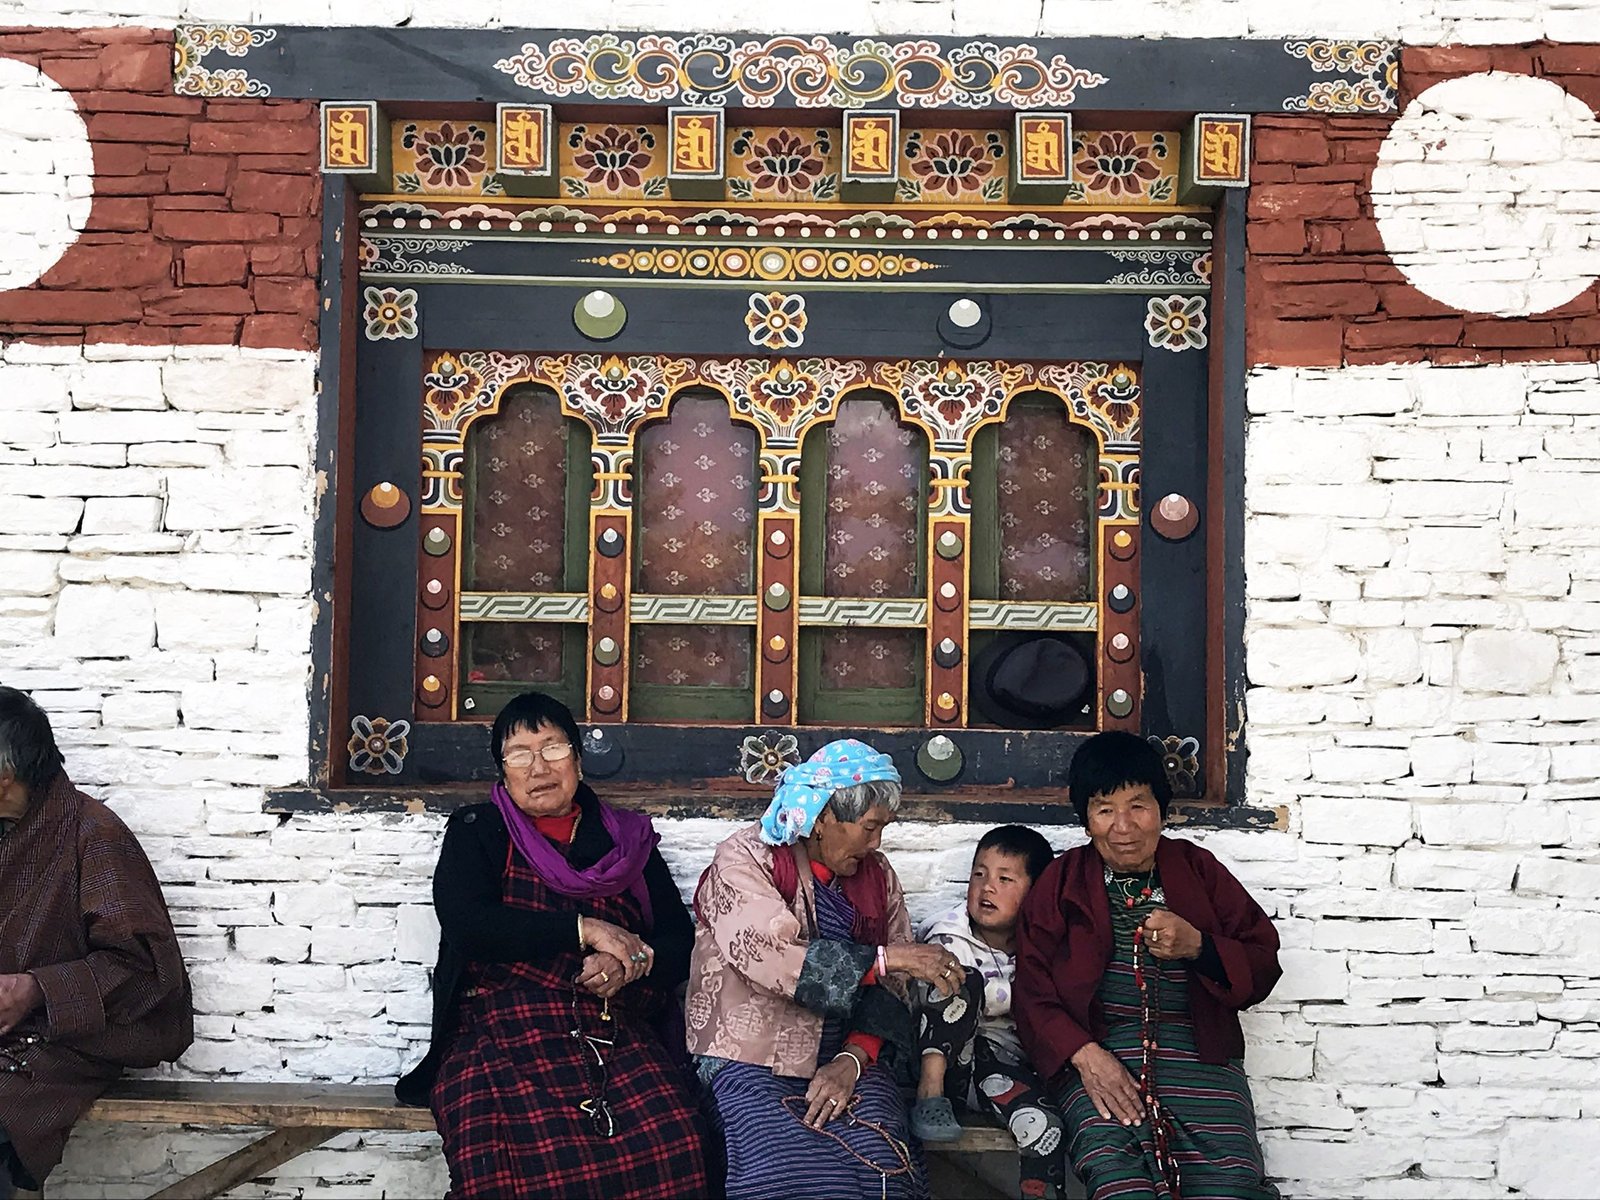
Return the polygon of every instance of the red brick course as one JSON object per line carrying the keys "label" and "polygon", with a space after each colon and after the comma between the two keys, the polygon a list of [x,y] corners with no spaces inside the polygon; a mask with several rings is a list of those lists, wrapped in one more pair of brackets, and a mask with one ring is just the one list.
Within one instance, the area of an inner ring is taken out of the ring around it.
{"label": "red brick course", "polygon": [[72,93],[90,133],[95,163],[95,195],[86,229],[58,263],[33,287],[0,293],[0,341],[15,337],[38,341],[162,344],[216,343],[305,350],[315,347],[321,192],[316,152],[317,106],[303,101],[193,99],[172,95],[172,33],[142,29],[0,30],[0,54],[35,66]]}
{"label": "red brick course", "polygon": [[[1409,284],[1385,253],[1373,216],[1368,189],[1380,146],[1393,118],[1265,116],[1256,119],[1247,225],[1247,352],[1252,363],[1303,366],[1426,361],[1447,364],[1541,360],[1600,361],[1600,287],[1592,287],[1561,308],[1525,319],[1463,313],[1431,299]],[[1499,70],[1548,78],[1600,111],[1600,46],[1534,46],[1511,48],[1477,47],[1409,48],[1403,51],[1401,107],[1434,83],[1478,71]]]}

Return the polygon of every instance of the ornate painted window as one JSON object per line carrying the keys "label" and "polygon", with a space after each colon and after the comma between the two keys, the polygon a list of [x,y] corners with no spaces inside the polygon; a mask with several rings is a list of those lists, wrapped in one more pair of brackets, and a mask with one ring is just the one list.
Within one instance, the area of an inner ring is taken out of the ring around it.
{"label": "ornate painted window", "polygon": [[869,737],[899,760],[913,802],[950,815],[1065,818],[1062,770],[1079,738],[1108,727],[1137,731],[1162,746],[1180,796],[1224,801],[1229,777],[1230,595],[1239,595],[1227,459],[1238,452],[1216,284],[1241,279],[1237,192],[1249,154],[1247,117],[1100,117],[1063,95],[1035,106],[1017,89],[965,101],[912,88],[874,106],[794,93],[806,77],[779,70],[785,103],[740,110],[682,95],[587,94],[577,76],[555,88],[556,42],[530,59],[527,43],[515,92],[496,108],[451,99],[425,116],[391,116],[379,102],[324,106],[325,164],[352,227],[348,342],[350,434],[341,437],[332,667],[333,729],[351,742],[330,747],[330,784],[448,803],[489,772],[483,725],[512,693],[533,686],[562,696],[584,720],[589,777],[675,810],[752,811],[781,767],[841,732]]}

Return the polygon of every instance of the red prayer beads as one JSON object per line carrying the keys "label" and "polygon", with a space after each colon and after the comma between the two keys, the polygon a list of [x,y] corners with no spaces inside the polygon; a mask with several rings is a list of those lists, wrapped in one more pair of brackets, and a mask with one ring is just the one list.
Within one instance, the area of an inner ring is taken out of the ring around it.
{"label": "red prayer beads", "polygon": [[1155,963],[1155,978],[1147,980],[1144,959],[1144,929],[1140,925],[1133,930],[1133,975],[1140,995],[1142,1052],[1139,1085],[1150,1123],[1155,1162],[1173,1200],[1180,1200],[1180,1174],[1171,1147],[1171,1125],[1157,1095],[1155,1053],[1158,1049],[1160,965]]}

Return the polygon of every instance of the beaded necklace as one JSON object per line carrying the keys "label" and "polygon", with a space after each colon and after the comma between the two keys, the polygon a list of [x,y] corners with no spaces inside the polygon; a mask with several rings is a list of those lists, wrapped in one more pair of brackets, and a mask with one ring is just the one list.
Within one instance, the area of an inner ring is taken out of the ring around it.
{"label": "beaded necklace", "polygon": [[908,1144],[895,1137],[885,1125],[861,1116],[857,1110],[861,1100],[860,1093],[852,1095],[844,1111],[835,1115],[832,1120],[845,1120],[875,1132],[886,1143],[896,1161],[894,1166],[884,1165],[862,1154],[842,1137],[825,1126],[818,1131],[805,1124],[806,1098],[802,1095],[787,1095],[782,1098],[781,1103],[785,1110],[805,1127],[835,1142],[851,1157],[879,1176],[881,1195],[886,1198],[888,1179],[914,1173],[913,1161]]}
{"label": "beaded necklace", "polygon": [[[1140,996],[1141,1064],[1138,1082],[1141,1098],[1149,1115],[1155,1163],[1173,1199],[1179,1199],[1180,1174],[1171,1147],[1171,1121],[1161,1103],[1157,1089],[1157,1061],[1162,973],[1159,962],[1146,963],[1144,929],[1142,923],[1132,931],[1132,953],[1134,982]],[[1107,888],[1114,887],[1124,900],[1124,908],[1132,909],[1141,902],[1157,906],[1165,903],[1164,889],[1155,884],[1153,871],[1145,874],[1144,881],[1135,893],[1136,879],[1118,879],[1108,865],[1105,871]]]}

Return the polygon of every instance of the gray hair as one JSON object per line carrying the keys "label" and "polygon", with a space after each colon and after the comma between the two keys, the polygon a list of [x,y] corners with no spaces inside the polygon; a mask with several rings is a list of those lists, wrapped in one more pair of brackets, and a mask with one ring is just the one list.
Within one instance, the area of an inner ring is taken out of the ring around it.
{"label": "gray hair", "polygon": [[838,820],[850,822],[860,821],[875,807],[882,805],[892,812],[897,811],[901,798],[901,785],[898,781],[886,780],[876,780],[834,789],[828,805]]}

